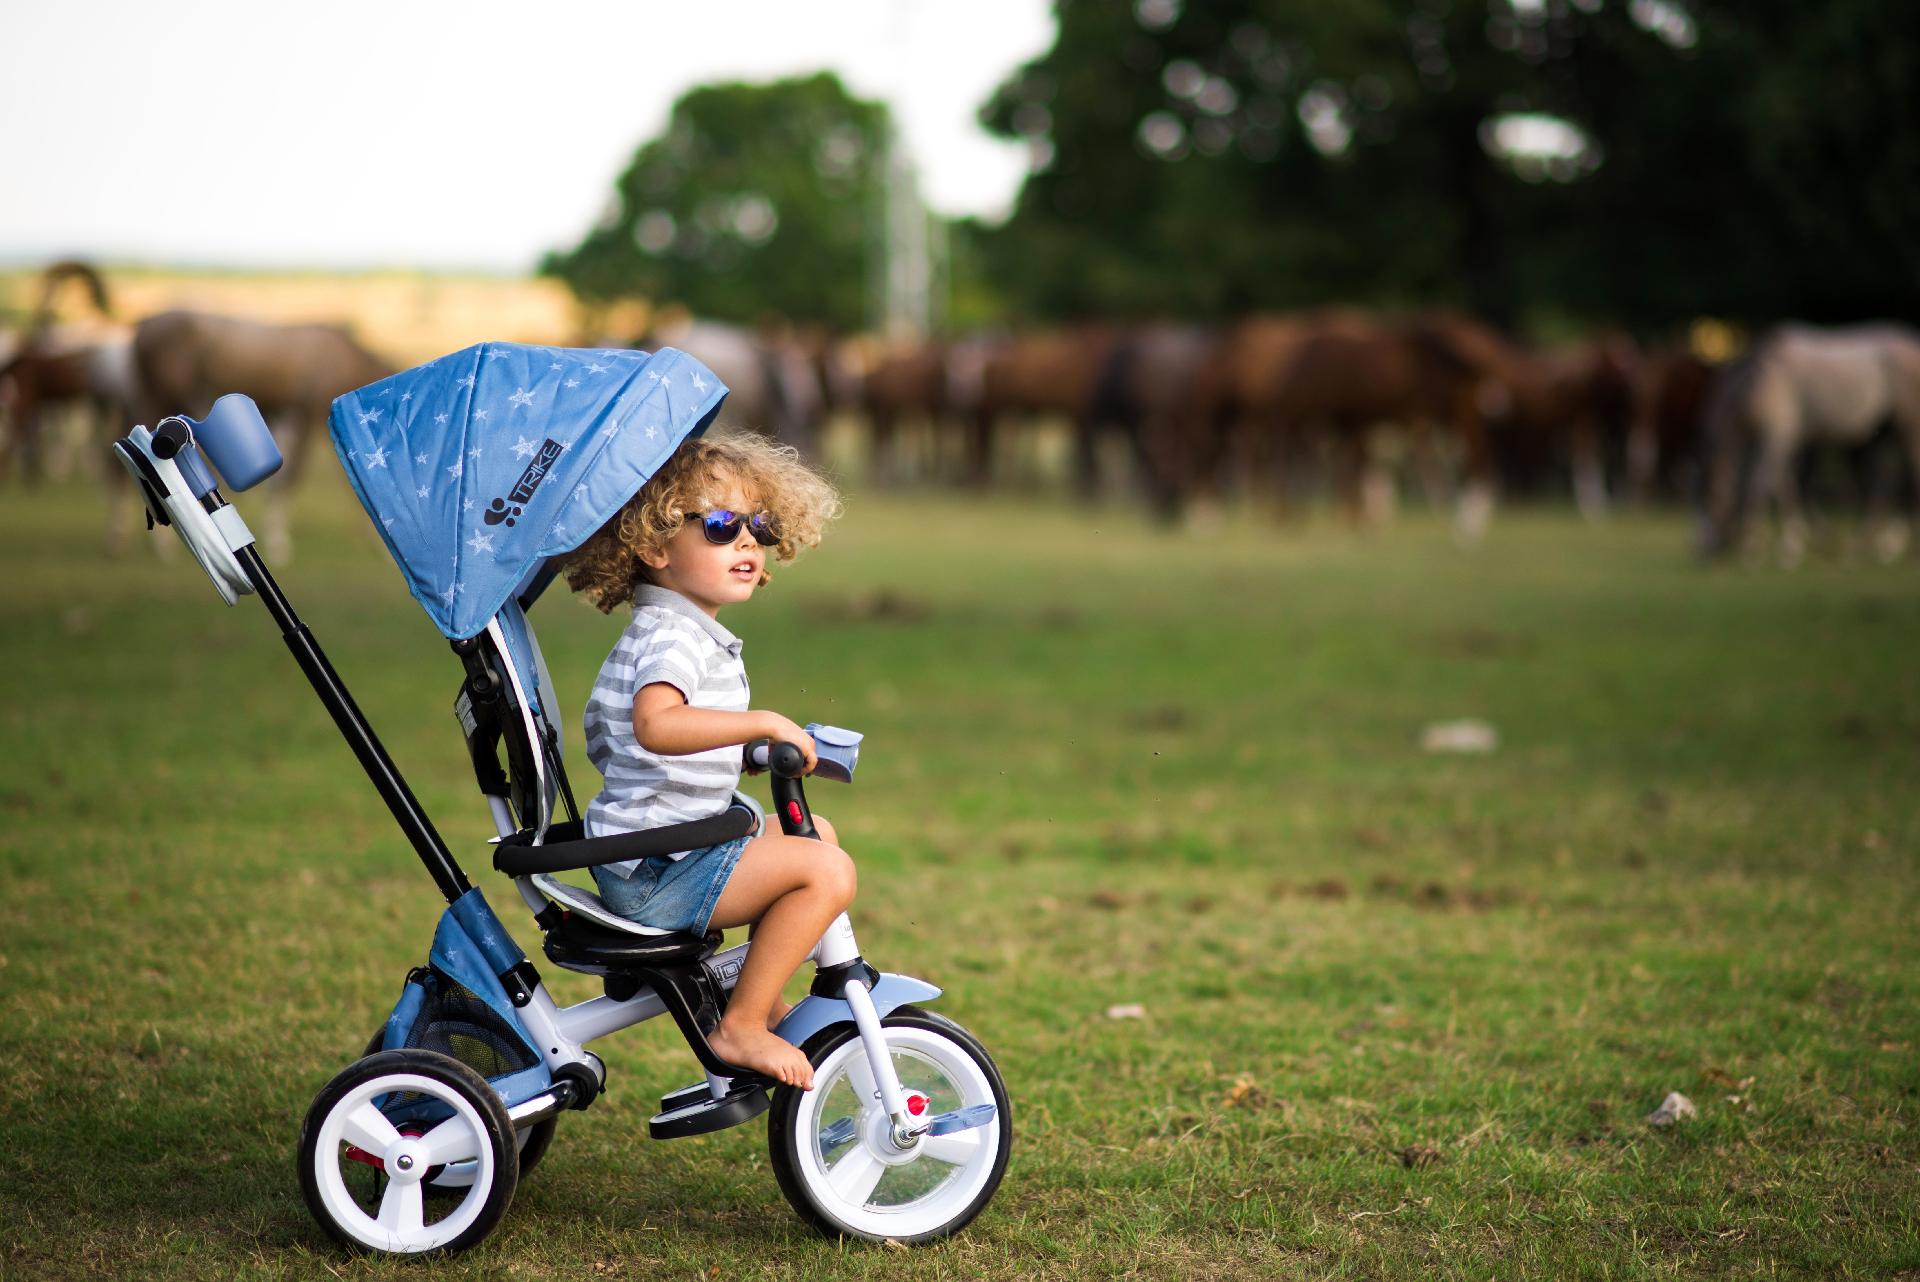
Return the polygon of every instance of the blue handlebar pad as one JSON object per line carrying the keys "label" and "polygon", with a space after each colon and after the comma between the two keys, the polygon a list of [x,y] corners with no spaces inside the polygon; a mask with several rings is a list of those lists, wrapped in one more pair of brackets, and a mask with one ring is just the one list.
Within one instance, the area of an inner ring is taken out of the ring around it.
{"label": "blue handlebar pad", "polygon": [[814,741],[818,760],[812,777],[842,782],[851,782],[857,762],[863,734],[842,728],[810,722],[804,728]]}

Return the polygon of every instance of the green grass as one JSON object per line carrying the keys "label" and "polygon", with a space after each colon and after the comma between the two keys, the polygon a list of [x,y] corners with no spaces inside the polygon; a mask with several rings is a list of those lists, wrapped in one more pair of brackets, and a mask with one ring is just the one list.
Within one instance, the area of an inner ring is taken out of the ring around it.
{"label": "green grass", "polygon": [[[1130,512],[859,494],[829,543],[735,615],[759,704],[869,733],[858,784],[813,788],[863,869],[855,920],[869,958],[947,988],[934,1008],[970,1026],[996,1054],[1015,1102],[1015,1151],[998,1199],[959,1239],[910,1252],[813,1238],[780,1200],[759,1126],[671,1144],[644,1138],[655,1098],[696,1072],[665,1020],[605,1041],[612,1090],[589,1114],[563,1117],[554,1150],[480,1249],[431,1267],[343,1256],[308,1218],[292,1167],[297,1127],[312,1096],[359,1048],[427,947],[438,898],[254,601],[227,612],[185,557],[103,556],[91,491],[5,493],[0,536],[10,566],[0,637],[0,1277],[1378,1277],[1885,1276],[1918,1269],[1920,882],[1913,784],[1920,737],[1920,603],[1912,566],[1703,571],[1688,563],[1678,520],[1624,520],[1596,530],[1559,515],[1505,514],[1470,554],[1420,518],[1379,537],[1233,521],[1213,535],[1155,533]],[[338,484],[303,494],[285,586],[453,847],[536,957],[538,940],[483,856],[489,830],[449,710],[459,670]],[[537,613],[555,676],[576,709],[619,625],[556,593]],[[1498,727],[1499,751],[1479,758],[1422,753],[1424,724],[1467,715]],[[1659,1132],[1641,1120],[1672,1089],[1698,1103],[1699,1119]],[[591,980],[544,967],[563,1002],[593,995]],[[575,742],[575,783],[598,784]]]}

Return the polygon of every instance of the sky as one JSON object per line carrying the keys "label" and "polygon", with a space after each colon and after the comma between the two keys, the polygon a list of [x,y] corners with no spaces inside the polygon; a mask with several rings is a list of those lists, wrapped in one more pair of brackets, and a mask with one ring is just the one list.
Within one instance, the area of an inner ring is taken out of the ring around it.
{"label": "sky", "polygon": [[689,87],[718,80],[763,80],[831,68],[859,95],[888,101],[918,168],[926,201],[942,214],[1004,215],[1025,173],[1025,148],[988,137],[974,116],[1007,73],[1044,52],[1056,33],[1049,0],[708,0],[687,4],[387,0],[294,4],[278,0],[0,0],[0,49],[8,50],[0,104],[0,261],[29,264],[72,253],[108,261],[256,267],[409,267],[529,271],[547,249],[571,247],[607,206],[615,179],[638,145],[662,129],[673,100]]}

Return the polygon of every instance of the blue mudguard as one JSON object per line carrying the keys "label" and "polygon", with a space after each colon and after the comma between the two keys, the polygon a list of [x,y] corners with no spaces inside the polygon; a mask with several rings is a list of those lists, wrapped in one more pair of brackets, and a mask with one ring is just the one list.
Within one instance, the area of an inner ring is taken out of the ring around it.
{"label": "blue mudguard", "polygon": [[[840,1023],[853,1024],[855,1020],[852,1008],[843,998],[823,998],[811,993],[793,1007],[775,1030],[776,1034],[796,1046],[802,1046],[821,1030]],[[878,1015],[883,1018],[895,1008],[906,1004],[929,1001],[941,995],[942,990],[917,978],[883,972],[870,994]]]}

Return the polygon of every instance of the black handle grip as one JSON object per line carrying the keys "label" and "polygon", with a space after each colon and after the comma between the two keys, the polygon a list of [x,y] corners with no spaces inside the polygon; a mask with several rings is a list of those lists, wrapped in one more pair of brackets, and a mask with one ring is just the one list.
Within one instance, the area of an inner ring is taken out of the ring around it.
{"label": "black handle grip", "polygon": [[172,459],[192,441],[191,431],[187,424],[178,418],[174,417],[164,420],[152,434],[152,450],[155,456],[163,460]]}
{"label": "black handle grip", "polygon": [[769,756],[769,767],[775,775],[789,779],[796,779],[801,777],[805,769],[805,756],[800,748],[791,743],[779,742],[771,745]]}

